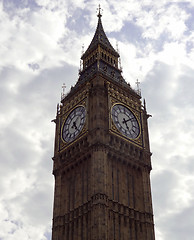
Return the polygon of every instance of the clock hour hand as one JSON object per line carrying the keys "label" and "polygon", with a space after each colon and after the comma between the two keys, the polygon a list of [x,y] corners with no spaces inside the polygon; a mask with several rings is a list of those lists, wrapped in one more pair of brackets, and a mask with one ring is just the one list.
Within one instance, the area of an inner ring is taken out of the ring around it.
{"label": "clock hour hand", "polygon": [[124,117],[122,123],[125,124],[127,129],[129,130],[129,128],[127,124],[127,121],[130,121],[128,120],[126,120]]}
{"label": "clock hour hand", "polygon": [[74,121],[72,127],[73,129],[74,127],[77,131],[76,121]]}
{"label": "clock hour hand", "polygon": [[77,130],[78,129],[76,124],[78,120],[79,116],[77,116],[77,117],[73,123],[72,128],[75,128]]}

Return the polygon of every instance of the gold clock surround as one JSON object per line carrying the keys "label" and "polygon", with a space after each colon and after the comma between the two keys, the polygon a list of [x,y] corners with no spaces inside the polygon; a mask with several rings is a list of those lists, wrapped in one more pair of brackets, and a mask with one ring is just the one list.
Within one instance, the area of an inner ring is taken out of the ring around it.
{"label": "gold clock surround", "polygon": [[[142,148],[143,148],[143,130],[141,122],[142,122],[141,111],[139,111],[122,102],[121,102],[116,99],[112,97],[110,97],[110,102],[109,100],[110,105],[109,110],[109,123],[110,123],[109,127],[109,131],[114,134],[117,135],[123,139],[132,143]],[[136,138],[132,139],[129,138],[122,134],[115,125],[112,116],[112,108],[118,104],[122,105],[127,108],[132,112],[136,119],[138,123],[139,127],[139,134]]]}
{"label": "gold clock surround", "polygon": [[[60,135],[60,151],[62,151],[66,148],[70,146],[77,141],[87,133],[88,126],[87,109],[87,98],[85,98],[85,99],[70,109],[62,114],[61,117],[60,122],[61,120]],[[70,113],[75,109],[81,106],[85,108],[85,121],[84,125],[82,129],[78,135],[73,141],[67,142],[63,139],[63,128],[66,121]]]}

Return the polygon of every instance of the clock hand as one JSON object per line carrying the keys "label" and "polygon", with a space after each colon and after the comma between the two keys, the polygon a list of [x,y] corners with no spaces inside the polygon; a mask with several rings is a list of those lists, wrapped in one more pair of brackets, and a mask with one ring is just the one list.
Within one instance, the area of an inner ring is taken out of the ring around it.
{"label": "clock hand", "polygon": [[76,121],[73,121],[72,129],[73,128],[75,128],[77,130],[78,129],[76,124],[79,117],[78,115],[76,119],[74,120]]}
{"label": "clock hand", "polygon": [[75,121],[76,124],[79,117],[78,115]]}
{"label": "clock hand", "polygon": [[76,121],[74,121],[72,127],[73,129],[74,127],[77,131]]}
{"label": "clock hand", "polygon": [[130,118],[126,120],[124,119],[126,118],[123,118],[123,122],[121,123],[125,123],[132,120],[133,118],[134,120],[133,116],[132,118]]}
{"label": "clock hand", "polygon": [[76,119],[73,123],[73,127],[74,125],[75,129],[78,129],[76,124],[78,120],[79,116],[78,115]]}
{"label": "clock hand", "polygon": [[129,128],[127,124],[127,120],[128,121],[127,119],[126,121],[124,117],[122,123],[124,123],[125,124],[127,129],[129,130]]}

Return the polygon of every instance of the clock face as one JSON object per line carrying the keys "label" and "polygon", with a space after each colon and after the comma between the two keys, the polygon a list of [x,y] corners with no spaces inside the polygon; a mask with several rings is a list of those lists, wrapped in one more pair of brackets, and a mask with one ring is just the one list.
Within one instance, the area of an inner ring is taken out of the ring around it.
{"label": "clock face", "polygon": [[80,107],[77,107],[73,110],[71,112],[68,116],[66,120],[65,121],[62,131],[62,137],[64,141],[69,142],[73,141],[80,133],[83,128],[85,122],[86,116],[86,111],[84,107],[82,106],[78,106]]}
{"label": "clock face", "polygon": [[113,106],[112,111],[112,118],[114,123],[119,131],[128,138],[133,139],[137,138],[140,132],[140,130],[138,122],[135,116],[131,111],[130,109],[120,104],[117,104]]}

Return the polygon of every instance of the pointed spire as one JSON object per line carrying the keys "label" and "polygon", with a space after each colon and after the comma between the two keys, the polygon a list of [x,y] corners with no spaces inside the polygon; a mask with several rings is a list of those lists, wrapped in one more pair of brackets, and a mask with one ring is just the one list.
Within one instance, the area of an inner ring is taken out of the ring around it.
{"label": "pointed spire", "polygon": [[107,50],[112,53],[115,57],[119,57],[119,55],[117,51],[113,48],[106,35],[103,28],[101,19],[102,15],[102,10],[100,6],[100,4],[98,10],[97,8],[98,14],[98,22],[96,30],[93,38],[88,48],[84,54],[82,56],[82,60],[86,56],[88,55],[98,47],[98,45],[102,46],[105,50]]}

